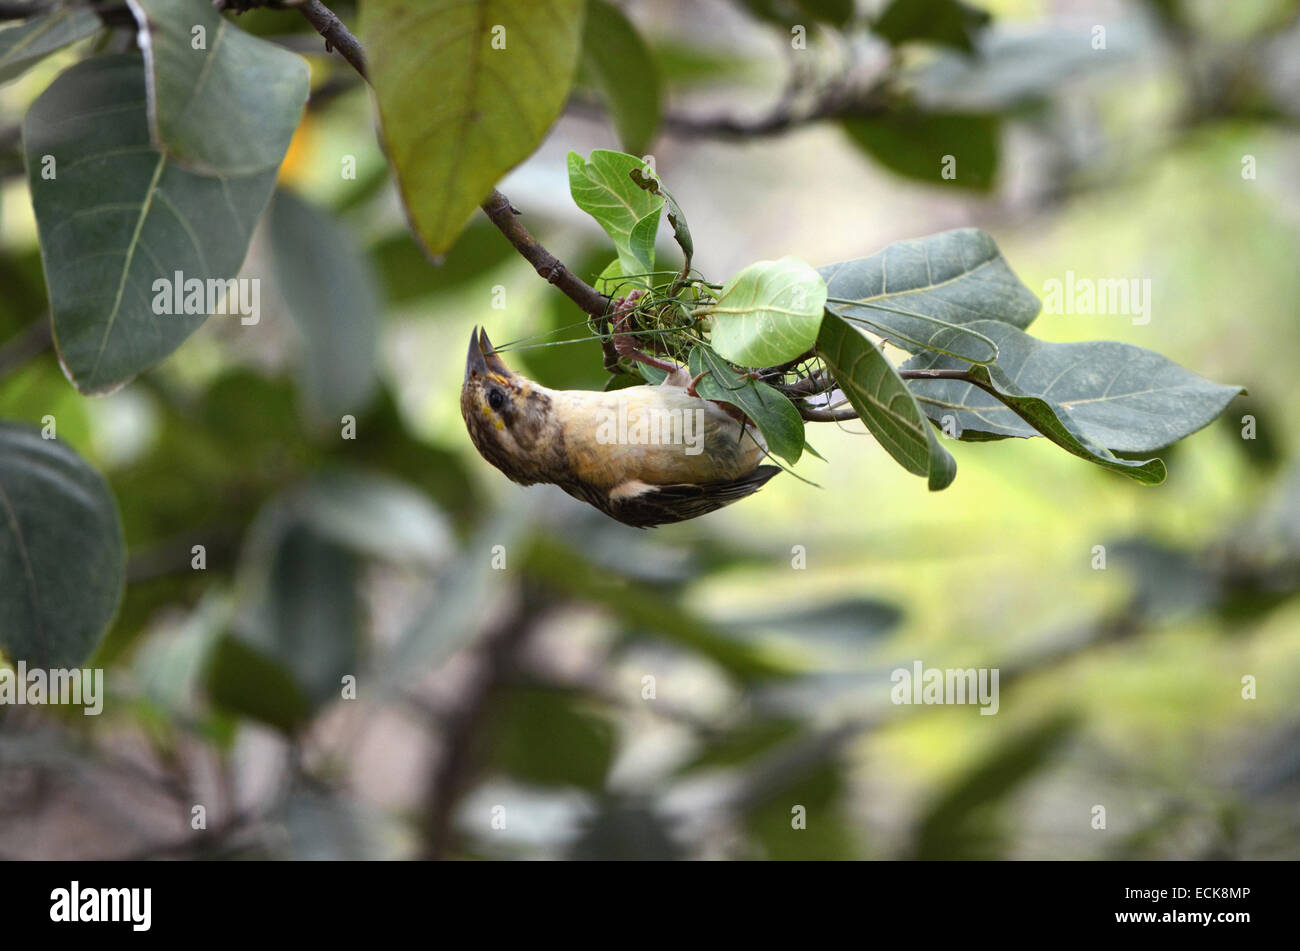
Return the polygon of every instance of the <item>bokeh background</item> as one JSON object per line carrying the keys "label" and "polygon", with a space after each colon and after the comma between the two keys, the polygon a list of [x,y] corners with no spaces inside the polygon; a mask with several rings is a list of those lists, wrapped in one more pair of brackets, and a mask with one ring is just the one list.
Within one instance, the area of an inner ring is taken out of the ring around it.
{"label": "bokeh background", "polygon": [[[792,52],[778,4],[639,0],[619,5],[654,49],[669,116],[757,118],[779,102],[793,70],[818,82],[851,70],[914,69],[920,94],[997,117],[994,187],[980,190],[888,167],[836,121],[801,123],[781,134],[725,135],[694,121],[665,122],[650,151],[692,224],[699,270],[718,282],[755,260],[794,255],[816,265],[872,254],[890,242],[968,225],[986,229],[1031,290],[1067,276],[1151,281],[1151,320],[1043,313],[1031,331],[1044,340],[1118,339],[1155,350],[1211,379],[1247,387],[1220,421],[1165,453],[1169,481],[1149,489],[1034,440],[948,445],[960,467],[954,485],[938,494],[894,464],[860,424],[812,424],[798,479],[781,475],[754,498],[699,520],[642,533],[607,520],[551,487],[515,487],[474,453],[459,415],[458,394],[470,327],[484,324],[515,367],[552,387],[599,387],[605,380],[597,344],[536,345],[584,335],[581,313],[533,272],[481,215],[437,268],[413,244],[377,139],[370,93],[291,14],[253,11],[240,24],[310,55],[316,90],[242,274],[264,279],[259,325],[213,318],[165,363],[105,399],[78,396],[49,352],[0,374],[0,417],[33,423],[54,414],[61,436],[107,476],[121,509],[131,559],[125,603],[97,654],[109,692],[105,714],[0,708],[0,853],[6,857],[899,858],[1293,858],[1300,854],[1300,472],[1294,428],[1300,245],[1300,4],[1289,0],[1102,2],[976,0],[992,16],[975,57],[927,44],[894,53],[880,38],[810,25],[808,50]],[[612,255],[604,236],[568,199],[565,154],[620,146],[605,113],[582,88],[543,146],[500,184],[536,236],[590,282]],[[74,47],[0,91],[0,328],[8,340],[46,308],[32,213],[12,122],[79,50]],[[920,660],[927,667],[999,667],[1001,708],[894,706],[889,673]],[[347,295],[357,321],[309,347],[288,307],[312,295]],[[358,439],[340,439],[339,411],[356,414]],[[207,569],[191,570],[191,545],[206,545]],[[356,156],[356,179],[339,176],[343,155]],[[1104,24],[1106,50],[1088,43]]]}

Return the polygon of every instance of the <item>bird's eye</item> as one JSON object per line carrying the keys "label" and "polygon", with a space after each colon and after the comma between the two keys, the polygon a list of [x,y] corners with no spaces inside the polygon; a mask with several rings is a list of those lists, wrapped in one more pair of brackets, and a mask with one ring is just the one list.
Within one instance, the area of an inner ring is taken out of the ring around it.
{"label": "bird's eye", "polygon": [[505,399],[502,393],[497,390],[491,390],[488,396],[488,404],[493,411],[499,411],[505,403]]}

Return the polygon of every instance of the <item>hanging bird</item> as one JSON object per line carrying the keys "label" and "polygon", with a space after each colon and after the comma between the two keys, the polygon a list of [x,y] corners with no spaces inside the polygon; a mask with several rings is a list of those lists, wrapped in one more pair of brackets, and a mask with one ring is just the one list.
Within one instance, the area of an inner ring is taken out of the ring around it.
{"label": "hanging bird", "polygon": [[[642,385],[606,392],[550,389],[510,371],[485,335],[476,329],[470,340],[460,405],[472,440],[482,456],[518,484],[551,483],[619,521],[639,528],[696,518],[754,493],[781,469],[761,463],[767,451],[762,436],[748,421],[736,418],[719,404],[696,396],[686,369],[668,364],[669,376],[661,385]],[[619,348],[637,358],[664,367],[656,358]]]}

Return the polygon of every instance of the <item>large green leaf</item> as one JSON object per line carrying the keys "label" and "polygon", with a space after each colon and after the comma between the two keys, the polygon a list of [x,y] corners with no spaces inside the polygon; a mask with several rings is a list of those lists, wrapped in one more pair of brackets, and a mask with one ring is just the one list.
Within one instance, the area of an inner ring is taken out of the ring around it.
{"label": "large green leaf", "polygon": [[777,365],[796,358],[810,349],[816,341],[827,299],[827,285],[818,272],[801,260],[787,256],[776,261],[759,261],[743,269],[725,285],[714,302],[698,308],[696,314],[712,315],[711,346],[723,357],[741,366],[754,367]]}
{"label": "large green leaf", "polygon": [[267,218],[278,290],[302,334],[304,346],[299,368],[300,388],[314,416],[334,422],[343,414],[361,415],[375,391],[376,380],[374,368],[381,300],[366,257],[354,242],[351,233],[331,217],[293,193],[282,189],[276,194]]}
{"label": "large green leaf", "polygon": [[307,100],[310,73],[303,57],[251,35],[217,13],[208,0],[128,0],[139,27],[139,40],[146,62],[155,145],[192,170],[205,174],[246,175],[280,165]]}
{"label": "large green leaf", "polygon": [[571,151],[568,157],[569,189],[576,205],[594,217],[615,244],[621,276],[642,276],[654,270],[654,247],[660,216],[666,199],[642,188],[631,177],[631,172],[643,169],[642,159],[623,153],[606,150],[594,150],[588,160]]}
{"label": "large green leaf", "polygon": [[[1112,452],[1140,454],[1157,451],[1210,424],[1243,389],[1210,382],[1154,352],[1128,344],[1111,341],[1043,343],[1006,324],[983,320],[970,325],[996,340],[1001,352],[996,366],[970,368],[974,375],[1003,399],[961,380],[914,380],[910,385],[932,419],[954,416],[959,434],[1026,437],[1042,434],[1075,454],[1147,481],[1162,481],[1165,467],[1156,459],[1138,463],[1113,457]],[[922,354],[905,363],[904,369],[965,370],[963,363],[942,355]]]}
{"label": "large green leaf", "polygon": [[311,703],[285,665],[261,650],[233,635],[225,634],[219,637],[207,655],[203,673],[206,693],[216,707],[230,713],[251,718],[291,734],[310,719]]}
{"label": "large green leaf", "polygon": [[0,84],[13,79],[47,55],[72,43],[96,33],[102,26],[98,16],[87,7],[77,4],[66,4],[53,8],[42,14],[0,31]]}
{"label": "large green leaf", "polygon": [[873,117],[845,119],[841,124],[859,146],[887,168],[903,176],[929,184],[987,191],[993,186],[999,160],[1001,124],[998,116],[990,114],[933,113],[905,109]]}
{"label": "large green leaf", "polygon": [[998,356],[988,337],[963,326],[979,320],[998,320],[1024,329],[1034,320],[1041,306],[1038,299],[1014,274],[989,234],[977,229],[960,229],[912,240],[898,242],[869,257],[828,265],[819,269],[828,286],[828,309],[851,322],[864,323],[895,345],[914,353],[927,349],[950,353],[971,362],[986,362]]}
{"label": "large green leaf", "polygon": [[44,439],[37,431],[0,421],[0,647],[13,660],[45,668],[77,667],[91,655],[116,611],[124,587],[125,551],[117,507],[104,479],[79,456],[56,439]]}
{"label": "large green leaf", "polygon": [[588,0],[582,47],[581,77],[597,90],[611,115],[623,147],[630,152],[641,154],[647,150],[653,140],[660,121],[660,85],[656,63],[649,49],[630,21],[620,10],[604,0]]}
{"label": "large green leaf", "polygon": [[844,394],[869,430],[892,457],[913,474],[927,476],[930,490],[945,489],[955,477],[956,464],[952,457],[939,443],[925,415],[893,366],[873,343],[835,314],[828,312],[823,321],[816,349]]}
{"label": "large green leaf", "polygon": [[576,69],[582,32],[583,0],[428,0],[414,5],[406,0],[368,0],[362,6],[361,31],[389,155],[413,229],[432,255],[448,251],[476,207],[487,197],[499,179],[534,150],[562,109]]}
{"label": "large green leaf", "polygon": [[798,411],[788,398],[770,386],[742,376],[710,349],[697,346],[690,351],[688,367],[693,378],[708,371],[697,383],[696,391],[702,398],[729,403],[741,409],[755,424],[762,434],[770,452],[785,459],[792,464],[798,462],[804,447],[804,423]]}
{"label": "large green leaf", "polygon": [[[272,190],[275,170],[240,178],[199,176],[181,169],[167,153],[156,151],[150,143],[143,62],[138,55],[95,57],[66,70],[32,105],[24,122],[23,141],[52,311],[55,342],[66,373],[80,392],[95,394],[109,392],[171,353],[203,322],[205,315],[155,314],[158,280],[174,281],[177,271],[188,281],[228,280],[238,272],[255,224]],[[55,178],[45,178],[46,155],[54,159]]]}

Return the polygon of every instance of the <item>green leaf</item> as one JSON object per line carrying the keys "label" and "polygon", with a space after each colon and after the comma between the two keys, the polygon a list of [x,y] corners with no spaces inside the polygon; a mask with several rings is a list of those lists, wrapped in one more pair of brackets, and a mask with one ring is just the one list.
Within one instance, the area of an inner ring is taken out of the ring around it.
{"label": "green leaf", "polygon": [[361,6],[361,32],[389,155],[413,229],[428,252],[438,256],[449,249],[471,215],[503,175],[534,151],[564,106],[578,61],[583,19],[583,0],[554,0],[542,5],[529,0],[429,0],[415,5],[405,0],[369,0]]}
{"label": "green leaf", "polygon": [[688,273],[694,253],[693,241],[685,215],[678,203],[657,178],[643,169],[632,170],[630,177],[640,187],[654,194],[661,195],[667,203],[667,218],[674,231],[674,238],[684,254],[683,274]]}
{"label": "green leaf", "polygon": [[[22,140],[51,303],[55,341],[65,372],[81,393],[99,394],[111,391],[170,354],[204,321],[205,315],[155,313],[155,306],[172,303],[172,292],[159,293],[155,281],[173,282],[178,271],[186,282],[231,279],[239,270],[254,226],[273,188],[275,170],[241,178],[201,177],[180,168],[166,153],[155,151],[150,144],[143,65],[139,55],[94,57],[63,72],[28,110]],[[47,166],[55,172],[53,179],[42,176]]]}
{"label": "green leaf", "polygon": [[628,18],[617,8],[604,0],[588,0],[582,45],[582,75],[599,93],[612,117],[623,148],[630,152],[641,154],[649,148],[658,129],[660,118],[660,85],[656,63],[648,47]]}
{"label": "green leaf", "polygon": [[871,27],[874,32],[894,45],[915,41],[935,43],[952,47],[968,53],[973,52],[975,36],[992,20],[986,11],[957,0],[893,0]]}
{"label": "green leaf", "polygon": [[[279,46],[251,35],[220,15],[207,0],[128,0],[139,27],[139,44],[145,55],[155,147],[164,150],[190,170],[203,174],[242,176],[280,166],[300,117],[309,91],[309,72],[305,59]],[[199,29],[204,43],[196,49]]]}
{"label": "green leaf", "polygon": [[934,491],[946,488],[955,477],[956,463],[939,442],[917,402],[892,365],[872,342],[836,315],[828,312],[824,318],[816,349],[846,397],[866,426],[891,456],[911,473],[928,477],[929,488]]}
{"label": "green leaf", "polygon": [[342,414],[361,415],[376,390],[375,359],[379,318],[382,306],[376,282],[364,254],[354,243],[351,232],[315,206],[282,188],[274,197],[267,219],[277,288],[302,335],[305,349],[298,370],[300,388],[314,417],[336,423]]}
{"label": "green leaf", "polygon": [[979,320],[998,320],[1024,329],[1035,319],[1041,305],[1037,297],[1014,274],[989,234],[977,229],[960,229],[912,240],[898,242],[869,257],[828,265],[818,269],[828,285],[828,310],[853,323],[864,322],[891,343],[914,354],[927,349],[948,353],[979,364],[997,358],[997,349],[987,336],[964,326]]}
{"label": "green leaf", "polygon": [[843,119],[840,123],[856,144],[887,168],[903,176],[932,185],[957,187],[985,191],[992,188],[999,161],[1001,120],[994,114],[938,113],[905,110],[893,111],[875,117]]}
{"label": "green leaf", "polygon": [[568,157],[568,171],[571,194],[576,205],[595,219],[612,239],[617,253],[620,275],[631,275],[641,279],[654,269],[654,245],[664,198],[641,188],[630,177],[630,172],[644,168],[642,160],[634,156],[607,150],[594,150],[588,160],[572,151]]}
{"label": "green leaf", "polygon": [[[1163,482],[1165,466],[1158,460],[1134,461],[1115,458],[1114,453],[1142,454],[1157,451],[1210,424],[1243,389],[1208,381],[1152,351],[1119,342],[1044,343],[1004,324],[981,320],[972,326],[997,340],[1001,353],[996,366],[970,368],[979,380],[1003,396],[1002,400],[962,380],[913,380],[912,388],[932,419],[954,414],[958,431],[1003,436],[1026,437],[1042,434],[1074,454],[1145,481]],[[905,369],[965,369],[961,363],[940,355],[920,355],[904,364]]]}
{"label": "green leaf", "polygon": [[796,358],[811,348],[816,341],[827,297],[826,283],[818,273],[804,262],[791,256],[774,261],[759,261],[743,269],[724,286],[716,301],[699,307],[695,313],[713,316],[710,344],[717,353],[736,364],[748,367],[777,365]]}
{"label": "green leaf", "polygon": [[708,371],[697,383],[696,392],[704,399],[726,402],[741,409],[758,427],[771,452],[793,464],[800,458],[804,445],[804,423],[793,403],[781,393],[768,385],[742,376],[710,349],[697,346],[689,354],[689,369],[692,377]]}
{"label": "green leaf", "polygon": [[742,4],[758,19],[787,28],[791,27],[804,18],[828,23],[834,26],[841,27],[848,23],[855,11],[854,0],[791,0],[787,3],[780,0],[741,0]]}
{"label": "green leaf", "polygon": [[57,439],[45,439],[34,430],[0,421],[0,646],[11,659],[44,668],[79,667],[93,652],[117,610],[125,580],[125,549],[117,507],[105,480],[81,458]]}
{"label": "green leaf", "polygon": [[586,709],[580,696],[564,690],[527,686],[510,689],[494,712],[487,742],[489,762],[518,780],[542,786],[573,786],[589,790],[601,790],[613,759],[615,743],[614,726],[608,719]]}
{"label": "green leaf", "polygon": [[233,635],[224,635],[219,638],[209,654],[204,674],[207,695],[215,706],[232,714],[249,717],[287,733],[292,733],[308,721],[312,705],[285,666],[265,653]]}
{"label": "green leaf", "polygon": [[0,30],[0,84],[15,78],[49,54],[98,32],[102,25],[97,15],[88,7],[70,4],[57,7],[14,26]]}

